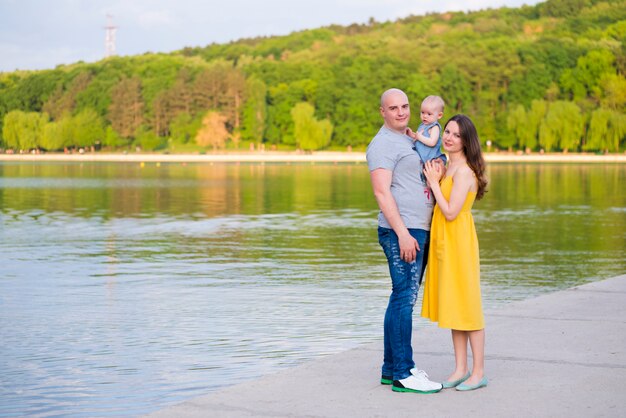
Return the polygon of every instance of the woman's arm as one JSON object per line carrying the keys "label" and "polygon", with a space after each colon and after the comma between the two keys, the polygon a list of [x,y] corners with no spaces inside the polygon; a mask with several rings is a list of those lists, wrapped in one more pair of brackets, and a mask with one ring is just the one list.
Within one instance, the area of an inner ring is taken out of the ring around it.
{"label": "woman's arm", "polygon": [[453,177],[453,184],[449,202],[446,200],[442,193],[439,183],[440,175],[434,165],[429,162],[426,165],[424,172],[435,197],[438,205],[445,218],[449,221],[453,221],[457,217],[461,210],[468,194],[474,185],[475,181],[473,173],[469,167],[462,167],[457,170]]}

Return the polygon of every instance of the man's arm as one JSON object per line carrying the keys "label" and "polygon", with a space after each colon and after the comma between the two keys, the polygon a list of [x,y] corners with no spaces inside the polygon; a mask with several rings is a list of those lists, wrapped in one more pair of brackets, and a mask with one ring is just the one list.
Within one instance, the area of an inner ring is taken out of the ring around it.
{"label": "man's arm", "polygon": [[414,261],[416,257],[416,251],[420,251],[417,241],[412,237],[404,224],[399,212],[397,205],[391,191],[392,171],[382,168],[371,171],[371,178],[374,195],[376,199],[380,209],[388,222],[398,237],[399,241],[401,257],[405,262],[409,263]]}

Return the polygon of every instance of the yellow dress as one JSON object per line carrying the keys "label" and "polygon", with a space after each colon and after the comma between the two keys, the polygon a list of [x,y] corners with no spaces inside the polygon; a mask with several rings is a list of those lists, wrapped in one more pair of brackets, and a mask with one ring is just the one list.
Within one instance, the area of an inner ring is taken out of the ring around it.
{"label": "yellow dress", "polygon": [[[430,243],[421,316],[438,323],[439,327],[467,331],[484,329],[480,284],[480,266],[478,241],[471,209],[476,196],[476,192],[469,192],[460,213],[453,221],[447,221],[437,204],[434,210],[431,228]],[[453,182],[451,177],[445,177],[441,183],[441,191],[448,202],[451,193]]]}

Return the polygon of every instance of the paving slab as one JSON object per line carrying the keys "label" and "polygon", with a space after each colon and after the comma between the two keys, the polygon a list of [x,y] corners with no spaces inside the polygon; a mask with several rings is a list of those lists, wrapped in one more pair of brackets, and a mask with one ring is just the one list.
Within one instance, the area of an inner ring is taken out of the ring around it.
{"label": "paving slab", "polygon": [[[351,350],[312,361],[262,378],[226,388],[152,413],[150,417],[418,417],[626,417],[626,274],[613,278],[576,287],[509,304],[486,312],[486,374],[489,378],[489,387],[466,393],[449,390],[427,395],[392,392],[390,387],[379,384],[383,342],[367,344]],[[413,339],[414,357],[418,367],[425,369],[433,380],[444,380],[453,369],[454,360],[449,331],[431,324],[415,330]]]}

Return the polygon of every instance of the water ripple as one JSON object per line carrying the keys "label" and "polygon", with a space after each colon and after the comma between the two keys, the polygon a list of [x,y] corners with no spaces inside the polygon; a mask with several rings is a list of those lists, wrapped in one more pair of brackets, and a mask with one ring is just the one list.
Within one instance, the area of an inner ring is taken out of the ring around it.
{"label": "water ripple", "polygon": [[[29,165],[23,178],[6,167],[0,180],[0,251],[3,263],[0,278],[0,416],[76,416],[139,415],[204,393],[367,342],[381,341],[383,316],[389,293],[388,269],[376,238],[376,212],[367,171],[346,167],[169,167],[153,175],[116,165],[69,167],[76,176],[64,178],[65,165],[35,167],[53,174],[34,178]],[[546,192],[540,198],[519,191],[520,181],[531,175],[527,189],[535,190],[535,166],[514,175],[511,190],[499,183],[496,166],[492,192],[474,210],[481,248],[481,275],[485,307],[489,308],[626,271],[622,168],[613,165],[615,176],[599,176],[601,187],[577,187],[559,196]],[[572,184],[586,184],[587,178],[576,179]],[[562,184],[541,187],[561,190]]]}

